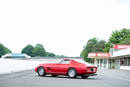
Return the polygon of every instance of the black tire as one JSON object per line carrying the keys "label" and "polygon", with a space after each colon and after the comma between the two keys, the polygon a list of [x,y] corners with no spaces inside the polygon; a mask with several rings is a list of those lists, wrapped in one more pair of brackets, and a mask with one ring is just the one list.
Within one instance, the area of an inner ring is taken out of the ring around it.
{"label": "black tire", "polygon": [[77,72],[74,68],[70,68],[68,71],[68,74],[69,78],[76,78],[77,74]]}
{"label": "black tire", "polygon": [[54,75],[52,74],[53,77],[57,77],[57,75]]}
{"label": "black tire", "polygon": [[39,76],[45,76],[46,72],[44,68],[44,67],[41,66],[39,67],[37,72]]}
{"label": "black tire", "polygon": [[88,78],[90,76],[80,76],[83,78]]}

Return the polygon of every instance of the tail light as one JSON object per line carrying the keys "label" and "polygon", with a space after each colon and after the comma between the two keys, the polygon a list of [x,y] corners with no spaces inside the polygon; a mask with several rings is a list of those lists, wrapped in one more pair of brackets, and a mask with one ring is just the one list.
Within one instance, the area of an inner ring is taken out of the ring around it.
{"label": "tail light", "polygon": [[90,72],[96,72],[97,68],[95,67],[87,67],[87,70],[85,71]]}
{"label": "tail light", "polygon": [[94,72],[94,68],[91,68],[90,71],[93,72]]}

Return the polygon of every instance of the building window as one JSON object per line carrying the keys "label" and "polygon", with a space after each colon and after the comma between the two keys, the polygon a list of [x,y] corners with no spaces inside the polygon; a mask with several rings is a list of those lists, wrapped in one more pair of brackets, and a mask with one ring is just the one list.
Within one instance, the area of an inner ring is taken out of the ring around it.
{"label": "building window", "polygon": [[127,66],[127,58],[121,58],[120,61],[120,65],[123,66]]}

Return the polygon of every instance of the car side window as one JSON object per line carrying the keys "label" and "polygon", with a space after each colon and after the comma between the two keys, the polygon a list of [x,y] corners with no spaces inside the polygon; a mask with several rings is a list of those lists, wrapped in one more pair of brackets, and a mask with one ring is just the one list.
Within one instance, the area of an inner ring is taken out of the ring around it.
{"label": "car side window", "polygon": [[70,60],[63,60],[59,63],[62,64],[70,64]]}

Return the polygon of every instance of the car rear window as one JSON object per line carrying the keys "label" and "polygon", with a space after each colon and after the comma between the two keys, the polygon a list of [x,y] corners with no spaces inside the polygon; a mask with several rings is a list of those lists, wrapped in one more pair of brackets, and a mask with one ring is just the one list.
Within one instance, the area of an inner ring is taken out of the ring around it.
{"label": "car rear window", "polygon": [[70,62],[70,60],[63,60],[59,63],[62,64],[69,64]]}
{"label": "car rear window", "polygon": [[81,59],[73,59],[77,62],[82,63],[88,66],[92,66],[92,64],[90,64]]}

